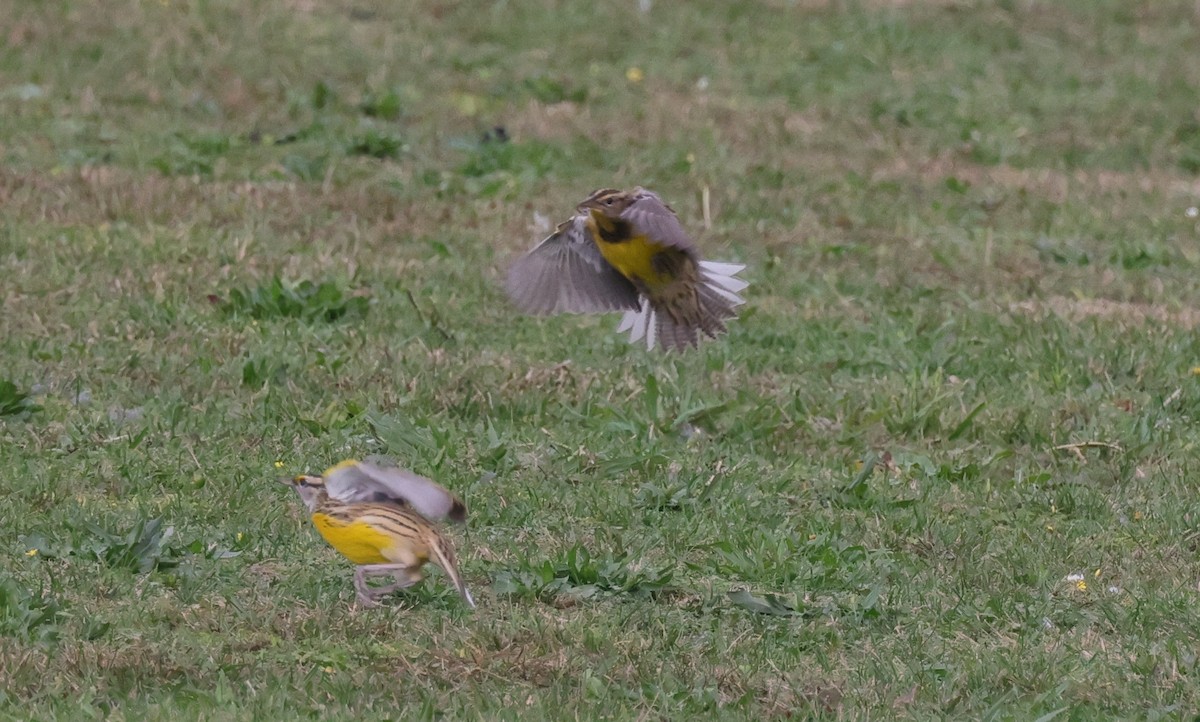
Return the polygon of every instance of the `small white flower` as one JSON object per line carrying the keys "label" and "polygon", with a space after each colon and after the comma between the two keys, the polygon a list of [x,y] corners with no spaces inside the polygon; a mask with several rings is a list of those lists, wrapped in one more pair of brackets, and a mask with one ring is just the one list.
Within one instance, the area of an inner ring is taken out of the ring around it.
{"label": "small white flower", "polygon": [[1079,572],[1075,572],[1068,575],[1064,580],[1072,583],[1081,581],[1085,578],[1083,573]]}
{"label": "small white flower", "polygon": [[1115,585],[1110,585],[1107,589],[1108,593],[1113,594],[1117,594],[1121,591],[1119,587]]}
{"label": "small white flower", "polygon": [[710,82],[708,76],[701,76],[696,82],[696,89],[700,91],[705,91],[709,86]]}
{"label": "small white flower", "polygon": [[1188,218],[1195,218],[1200,217],[1200,208],[1194,206],[1190,206],[1185,211],[1185,216]]}

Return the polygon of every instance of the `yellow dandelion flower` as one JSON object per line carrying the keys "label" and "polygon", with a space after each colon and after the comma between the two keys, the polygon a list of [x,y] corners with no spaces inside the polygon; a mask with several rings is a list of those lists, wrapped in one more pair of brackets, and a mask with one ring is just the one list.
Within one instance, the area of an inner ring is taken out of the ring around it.
{"label": "yellow dandelion flower", "polygon": [[627,69],[625,74],[628,81],[635,84],[641,83],[644,79],[644,72],[639,68],[635,66]]}
{"label": "yellow dandelion flower", "polygon": [[1190,369],[1190,371],[1191,375],[1196,376],[1200,375],[1200,366],[1195,366]]}
{"label": "yellow dandelion flower", "polygon": [[283,468],[284,466],[284,462],[280,460],[276,460],[274,463],[275,468]]}
{"label": "yellow dandelion flower", "polygon": [[38,555],[38,551],[36,548],[32,548],[25,552],[25,556],[33,557]]}
{"label": "yellow dandelion flower", "polygon": [[1087,583],[1083,580],[1079,580],[1076,584],[1077,590],[1082,591],[1087,591]]}
{"label": "yellow dandelion flower", "polygon": [[238,532],[235,537],[237,542],[241,542],[244,538],[244,534],[242,532]]}

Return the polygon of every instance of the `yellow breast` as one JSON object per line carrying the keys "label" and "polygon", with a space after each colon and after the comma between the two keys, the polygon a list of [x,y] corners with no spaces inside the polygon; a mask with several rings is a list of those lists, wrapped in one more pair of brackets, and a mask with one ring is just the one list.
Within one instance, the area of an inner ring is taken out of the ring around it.
{"label": "yellow breast", "polygon": [[389,563],[389,557],[385,556],[395,544],[392,536],[368,523],[358,520],[349,522],[321,513],[316,513],[311,516],[313,524],[332,547],[356,565]]}
{"label": "yellow breast", "polygon": [[636,235],[617,242],[605,242],[596,221],[603,223],[607,220],[594,211],[589,216],[587,224],[590,233],[605,260],[627,278],[651,286],[656,286],[671,282],[671,278],[660,273],[654,268],[653,259],[656,254],[663,250],[663,246],[653,242],[646,235]]}

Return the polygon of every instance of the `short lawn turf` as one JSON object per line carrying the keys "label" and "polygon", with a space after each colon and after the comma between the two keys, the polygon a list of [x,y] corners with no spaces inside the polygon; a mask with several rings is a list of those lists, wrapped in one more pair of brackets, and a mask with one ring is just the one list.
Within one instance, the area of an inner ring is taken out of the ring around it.
{"label": "short lawn turf", "polygon": [[[0,644],[0,715],[8,719],[865,719],[1155,719],[1188,716],[1198,709],[1200,318],[1200,14],[1194,1],[510,2],[16,0],[0,5]],[[685,356],[649,353],[614,334],[616,317],[521,318],[503,298],[503,267],[595,187],[651,186],[673,205],[711,259],[745,262],[749,302],[727,336]],[[386,454],[458,491],[472,508],[467,526],[450,531],[480,609],[470,614],[438,573],[377,611],[354,608],[350,566],[317,538],[294,495],[274,479],[369,454]]]}

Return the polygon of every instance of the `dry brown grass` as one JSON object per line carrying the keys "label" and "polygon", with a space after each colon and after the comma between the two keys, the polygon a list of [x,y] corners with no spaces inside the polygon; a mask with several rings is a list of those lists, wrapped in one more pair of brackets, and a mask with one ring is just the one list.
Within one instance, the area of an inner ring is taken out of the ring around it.
{"label": "dry brown grass", "polygon": [[910,182],[914,179],[933,185],[951,177],[985,188],[993,186],[1009,190],[1024,190],[1057,203],[1066,203],[1079,196],[1092,197],[1097,194],[1127,195],[1131,193],[1164,195],[1184,200],[1200,201],[1200,178],[1162,169],[1140,172],[1101,170],[1078,170],[1070,173],[1050,168],[1018,168],[1006,165],[986,166],[964,159],[960,153],[944,153],[937,156],[925,158],[897,157],[892,163],[873,169],[873,177],[878,180],[898,180]]}
{"label": "dry brown grass", "polygon": [[1076,298],[1056,296],[1040,300],[1027,300],[1011,304],[1010,308],[1013,312],[1038,316],[1053,314],[1072,321],[1096,318],[1111,322],[1115,325],[1162,326],[1177,330],[1191,330],[1200,324],[1200,309],[1173,307],[1163,304],[1118,301],[1100,298]]}

